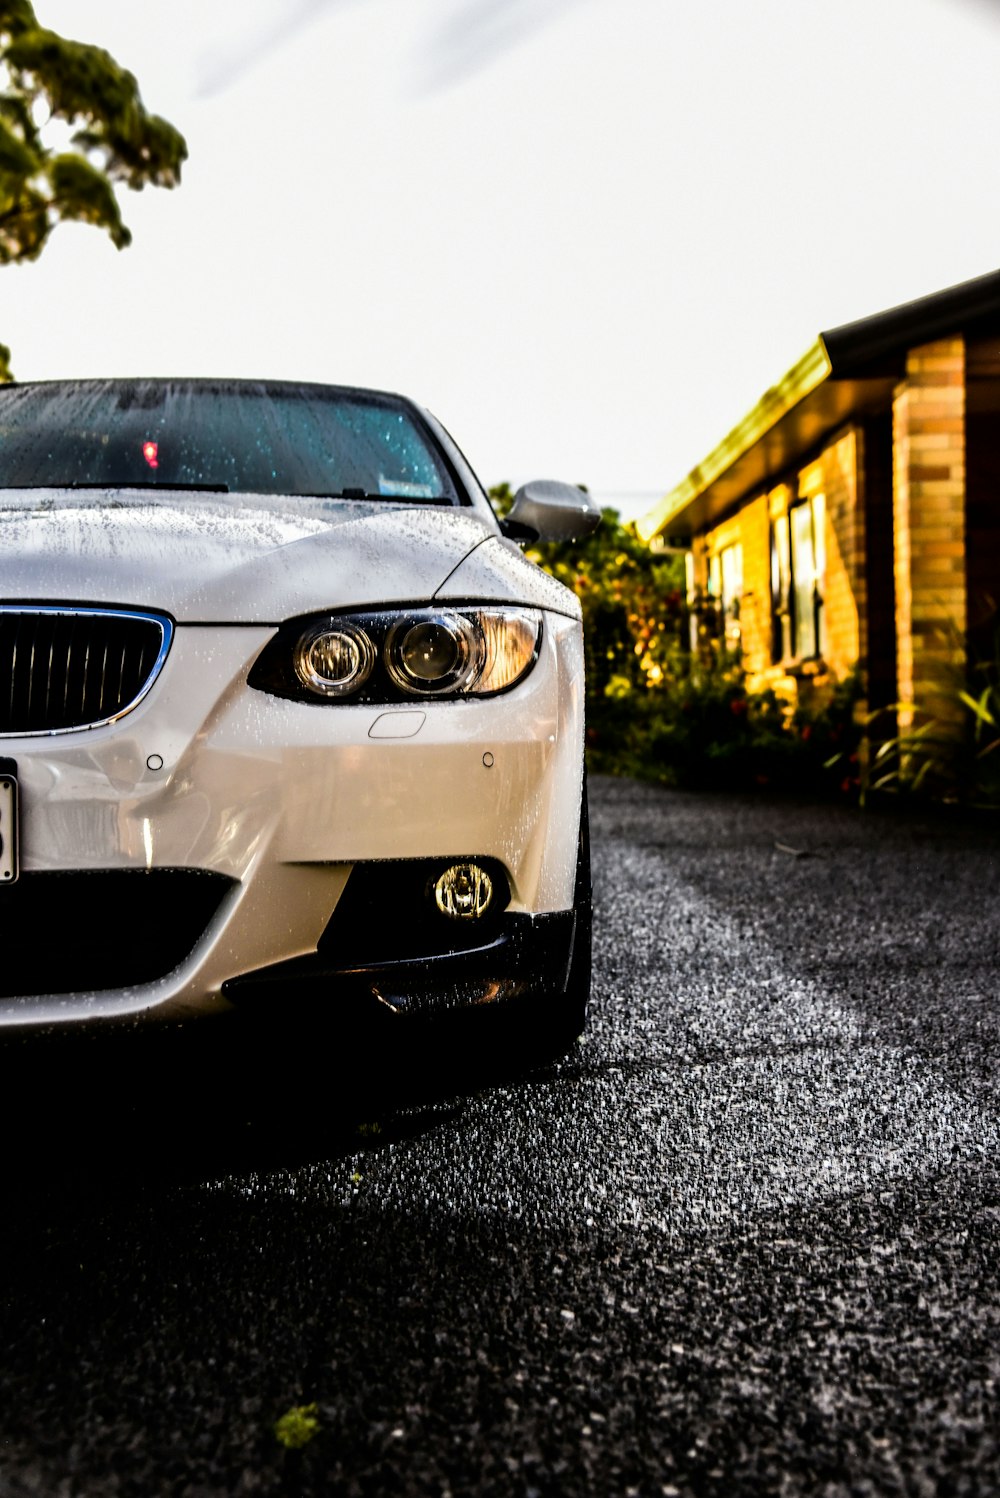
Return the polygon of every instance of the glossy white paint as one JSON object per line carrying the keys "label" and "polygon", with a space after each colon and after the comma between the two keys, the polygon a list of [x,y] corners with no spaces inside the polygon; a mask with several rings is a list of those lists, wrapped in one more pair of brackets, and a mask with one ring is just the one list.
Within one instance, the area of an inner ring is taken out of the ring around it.
{"label": "glossy white paint", "polygon": [[457,602],[468,599],[529,604],[564,613],[575,619],[581,619],[581,610],[578,598],[553,578],[526,560],[517,545],[494,534],[489,536],[454,569],[435,595],[437,599]]}
{"label": "glossy white paint", "polygon": [[3,600],[112,604],[160,609],[182,622],[274,623],[310,612],[443,597],[493,599],[544,606],[579,617],[577,598],[525,560],[516,545],[501,539],[491,518],[472,506],[463,510],[353,501],[304,502],[275,496],[227,496],[225,503],[209,495],[169,494],[151,500],[140,491],[119,491],[105,503],[73,504],[63,491],[35,490],[30,508],[0,508]]}

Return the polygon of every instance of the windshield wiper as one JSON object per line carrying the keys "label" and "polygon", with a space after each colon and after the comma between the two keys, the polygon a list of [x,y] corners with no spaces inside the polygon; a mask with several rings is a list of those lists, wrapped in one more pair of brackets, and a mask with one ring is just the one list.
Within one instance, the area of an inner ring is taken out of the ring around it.
{"label": "windshield wiper", "polygon": [[57,481],[42,483],[0,483],[0,490],[102,490],[125,489],[154,489],[217,493],[229,493],[229,486],[223,483],[217,484],[159,481],[126,481],[114,480],[99,482],[70,480],[61,482]]}
{"label": "windshield wiper", "polygon": [[455,507],[456,500],[446,495],[420,496],[375,492],[349,487],[337,492],[242,489],[238,487],[233,491],[226,483],[194,483],[163,480],[120,480],[98,481],[69,480],[60,482],[8,484],[0,481],[0,490],[97,490],[154,490],[228,494],[232,492],[262,498],[315,498],[329,500],[365,501]]}
{"label": "windshield wiper", "polygon": [[178,482],[166,480],[114,480],[106,482],[76,481],[72,480],[64,484],[38,485],[22,486],[34,488],[66,488],[76,490],[136,489],[157,489],[217,493],[229,493],[229,486],[224,483],[200,483]]}
{"label": "windshield wiper", "polygon": [[339,492],[319,492],[315,497],[326,499],[340,499],[383,502],[389,501],[422,505],[442,505],[450,507],[454,505],[454,501],[447,496],[440,495],[432,496],[420,496],[366,491],[360,488],[348,487]]}

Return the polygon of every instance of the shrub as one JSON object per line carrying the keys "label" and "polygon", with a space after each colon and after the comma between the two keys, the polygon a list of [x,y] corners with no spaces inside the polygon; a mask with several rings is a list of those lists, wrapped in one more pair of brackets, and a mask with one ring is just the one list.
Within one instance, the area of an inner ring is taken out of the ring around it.
{"label": "shrub", "polygon": [[[936,685],[933,695],[936,711],[927,703],[905,704],[911,725],[885,739],[874,754],[862,785],[865,798],[875,793],[902,794],[991,809],[1000,809],[1000,613],[995,612],[990,622],[973,637],[966,637],[961,653],[969,663],[964,672],[956,668]],[[904,707],[900,704],[871,720],[874,733]]]}
{"label": "shrub", "polygon": [[709,790],[786,789],[808,792],[831,791],[853,794],[857,789],[860,728],[853,721],[857,689],[855,678],[838,686],[822,705],[790,708],[773,691],[749,692],[737,658],[712,648],[700,656],[677,651],[661,681],[642,692],[598,697],[588,693],[588,759],[592,769],[652,779],[671,786]]}
{"label": "shrub", "polygon": [[[633,524],[621,524],[617,510],[604,509],[602,524],[587,537],[568,543],[534,544],[525,553],[578,595],[583,615],[587,689],[589,700],[643,692],[649,683],[656,683],[687,627],[683,558],[676,555],[657,555],[639,537]],[[501,483],[489,491],[498,513],[506,513],[512,498],[509,486]]]}

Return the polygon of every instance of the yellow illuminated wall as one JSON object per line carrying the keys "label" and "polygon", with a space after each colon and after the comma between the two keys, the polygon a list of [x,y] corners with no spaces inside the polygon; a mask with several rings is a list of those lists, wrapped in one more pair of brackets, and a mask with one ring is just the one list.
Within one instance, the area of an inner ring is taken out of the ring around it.
{"label": "yellow illuminated wall", "polygon": [[[743,662],[753,686],[774,685],[790,691],[802,677],[841,678],[849,672],[862,656],[865,645],[864,509],[859,492],[862,467],[862,433],[852,427],[830,442],[815,461],[803,467],[787,481],[756,495],[722,523],[693,540],[695,588],[706,592],[712,558],[729,545],[742,545],[744,586],[740,615]],[[771,526],[797,502],[820,494],[825,498],[824,544],[825,572],[821,589],[824,601],[824,639],[822,659],[810,662],[773,659],[771,575]]]}

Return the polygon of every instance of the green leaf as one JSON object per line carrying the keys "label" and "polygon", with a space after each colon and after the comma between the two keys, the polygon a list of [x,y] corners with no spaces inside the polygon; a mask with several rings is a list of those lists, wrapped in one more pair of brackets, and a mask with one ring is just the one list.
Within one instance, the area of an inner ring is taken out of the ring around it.
{"label": "green leaf", "polygon": [[0,36],[15,36],[25,31],[37,29],[37,22],[33,9],[28,0],[0,0]]}
{"label": "green leaf", "polygon": [[27,150],[34,159],[41,155],[41,146],[38,131],[35,125],[27,99],[15,93],[0,94],[0,119],[12,134],[22,149]]}
{"label": "green leaf", "polygon": [[910,777],[913,790],[916,791],[920,790],[929,775],[940,767],[936,761],[932,759],[927,759],[922,763],[914,776]]}
{"label": "green leaf", "polygon": [[94,167],[82,156],[70,152],[53,157],[48,168],[52,204],[61,219],[85,222],[106,229],[117,248],[125,248],[131,241],[131,234],[122,222],[119,206],[112,186],[105,174]]}
{"label": "green leaf", "polygon": [[0,116],[0,194],[15,196],[26,179],[39,170],[43,160],[37,152],[32,150],[4,119]]}
{"label": "green leaf", "polygon": [[313,1439],[319,1430],[318,1407],[316,1402],[292,1407],[274,1423],[274,1433],[277,1440],[287,1449],[300,1449]]}
{"label": "green leaf", "polygon": [[37,28],[23,32],[12,40],[7,50],[6,59],[10,68],[30,76],[32,84],[47,100],[54,116],[70,121],[78,119],[102,120],[119,118],[139,104],[138,85],[133,75],[118,65],[108,52],[98,47],[69,40],[47,29]]}
{"label": "green leaf", "polygon": [[52,229],[47,200],[36,188],[23,185],[18,196],[4,197],[0,188],[0,265],[35,259],[41,253]]}
{"label": "green leaf", "polygon": [[968,692],[961,690],[958,694],[959,700],[969,708],[979,721],[991,727],[998,726],[996,718],[989,708],[990,699],[993,693],[993,687],[988,685],[983,691],[979,699],[972,697]]}

